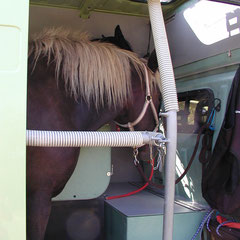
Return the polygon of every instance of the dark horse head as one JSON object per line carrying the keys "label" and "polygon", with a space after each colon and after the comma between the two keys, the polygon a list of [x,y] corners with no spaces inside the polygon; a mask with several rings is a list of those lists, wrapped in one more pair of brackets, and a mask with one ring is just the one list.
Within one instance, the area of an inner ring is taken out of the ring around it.
{"label": "dark horse head", "polygon": [[158,65],[156,53],[156,52],[155,48],[150,55],[148,59],[148,63],[147,64],[150,69],[154,72],[156,72],[158,69]]}
{"label": "dark horse head", "polygon": [[131,45],[130,44],[125,38],[123,34],[119,25],[117,25],[115,29],[114,36],[110,36],[106,37],[103,35],[102,34],[102,38],[92,40],[95,41],[106,42],[111,43],[119,47],[119,48],[127,50],[132,51]]}
{"label": "dark horse head", "polygon": [[[132,48],[130,44],[126,39],[123,34],[119,25],[117,25],[115,29],[114,36],[110,36],[106,37],[107,36],[102,35],[102,38],[92,40],[95,41],[108,42],[113,44],[123,49],[125,49],[131,51],[132,51]],[[147,66],[154,72],[156,72],[158,68],[156,53],[155,48],[151,53],[148,59]]]}
{"label": "dark horse head", "polygon": [[[103,125],[113,120],[123,123],[132,122],[137,118],[142,110],[146,97],[146,73],[149,78],[152,100],[157,110],[160,104],[159,98],[160,94],[157,82],[151,72],[147,69],[142,61],[133,53],[116,47],[108,43],[102,43],[98,41],[92,42],[85,37],[69,33],[60,29],[44,30],[30,42],[29,51],[29,60],[27,110],[27,128],[39,130],[62,130],[66,131],[97,130]],[[51,198],[60,193],[72,174],[76,165],[80,148],[27,147],[27,228],[28,240],[43,240],[51,208]],[[152,131],[155,127],[155,120],[151,108],[148,108],[142,120],[135,126],[135,130],[147,130]],[[147,156],[144,148],[142,157]]]}

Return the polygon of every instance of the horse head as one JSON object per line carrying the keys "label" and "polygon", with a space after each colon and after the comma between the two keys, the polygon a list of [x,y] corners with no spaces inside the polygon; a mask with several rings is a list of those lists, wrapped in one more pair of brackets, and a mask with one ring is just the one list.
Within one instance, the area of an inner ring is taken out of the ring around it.
{"label": "horse head", "polygon": [[156,55],[156,50],[154,49],[151,53],[148,59],[148,60],[147,64],[150,69],[154,72],[156,72],[158,68],[157,56]]}
{"label": "horse head", "polygon": [[[156,130],[158,124],[156,115],[159,111],[161,94],[158,88],[159,84],[157,84],[159,75],[157,73],[156,57],[156,53],[154,50],[148,61],[147,67],[148,66],[147,70],[144,74],[145,82],[137,81],[138,77],[136,73],[132,71],[132,81],[133,97],[128,99],[127,103],[124,109],[119,112],[121,113],[115,120],[121,129],[125,130],[128,129],[130,130],[143,131],[152,131]],[[108,42],[113,44],[123,49],[133,51],[129,43],[124,36],[121,30],[119,25],[116,25],[114,36],[110,36],[106,37],[103,34],[102,37],[99,41],[104,42]],[[141,159],[149,159],[148,147],[145,146],[139,149],[139,154]],[[149,79],[146,83],[146,76]],[[133,126],[129,123],[134,123],[134,126]],[[148,104],[148,107],[145,106]],[[147,87],[149,90],[147,91]]]}
{"label": "horse head", "polygon": [[125,38],[123,34],[119,25],[117,25],[115,29],[114,36],[109,36],[105,37],[103,34],[102,37],[103,38],[97,39],[92,40],[95,41],[106,42],[111,43],[122,49],[123,49],[127,50],[132,51],[131,45],[130,44]]}
{"label": "horse head", "polygon": [[[118,115],[114,120],[116,124],[120,127],[120,130],[139,131],[158,131],[159,127],[159,123],[158,114],[160,109],[161,103],[161,94],[158,85],[158,76],[156,76],[145,66],[144,80],[140,81],[136,74],[132,73],[133,76],[132,81],[132,97],[128,99],[126,103],[124,108],[120,111]],[[151,158],[150,150],[149,146],[143,146],[138,150],[140,160],[147,161]]]}

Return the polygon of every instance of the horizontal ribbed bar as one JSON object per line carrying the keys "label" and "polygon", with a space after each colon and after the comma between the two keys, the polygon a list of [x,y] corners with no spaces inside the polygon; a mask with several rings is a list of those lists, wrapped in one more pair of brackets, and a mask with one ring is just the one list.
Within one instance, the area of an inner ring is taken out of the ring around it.
{"label": "horizontal ribbed bar", "polygon": [[152,138],[156,138],[156,136],[160,136],[159,133],[147,132],[108,132],[78,131],[45,131],[31,130],[27,130],[27,146],[52,147],[113,147],[124,147],[141,146],[149,143],[153,141]]}

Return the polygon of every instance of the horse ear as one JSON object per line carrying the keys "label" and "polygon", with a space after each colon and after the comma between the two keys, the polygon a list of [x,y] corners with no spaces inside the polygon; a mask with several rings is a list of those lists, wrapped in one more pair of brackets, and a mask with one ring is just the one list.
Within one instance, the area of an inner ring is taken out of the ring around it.
{"label": "horse ear", "polygon": [[123,35],[119,25],[117,25],[115,29],[115,38],[118,39],[125,39]]}

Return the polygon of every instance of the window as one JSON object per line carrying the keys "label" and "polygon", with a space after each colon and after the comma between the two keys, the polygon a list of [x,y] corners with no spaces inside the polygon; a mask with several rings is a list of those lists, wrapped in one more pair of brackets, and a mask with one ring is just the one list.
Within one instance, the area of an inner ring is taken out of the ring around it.
{"label": "window", "polygon": [[180,93],[178,93],[179,108],[178,117],[177,115],[178,132],[181,133],[198,133],[199,129],[206,123],[210,115],[211,111],[214,106],[214,95],[211,89],[201,89],[201,90],[197,90]]}
{"label": "window", "polygon": [[230,38],[236,35],[240,34],[240,6],[222,3],[223,2],[205,1],[198,1],[193,7],[189,8],[184,11],[184,17],[187,22],[192,30],[200,41],[206,45],[210,45],[225,39]]}

